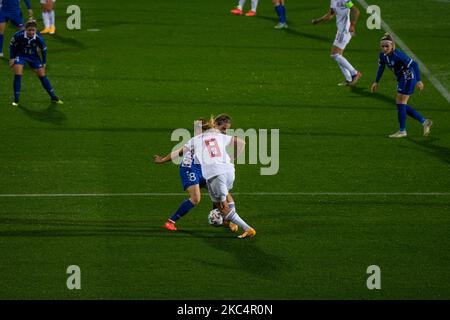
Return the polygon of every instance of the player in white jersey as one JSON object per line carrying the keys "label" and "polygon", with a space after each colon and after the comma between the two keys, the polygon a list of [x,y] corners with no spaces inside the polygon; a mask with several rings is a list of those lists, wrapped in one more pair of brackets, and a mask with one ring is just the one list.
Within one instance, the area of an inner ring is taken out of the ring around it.
{"label": "player in white jersey", "polygon": [[[257,232],[239,217],[234,207],[230,206],[227,198],[235,180],[235,169],[226,148],[230,146],[235,148],[234,158],[238,157],[245,147],[245,141],[237,137],[230,136],[222,133],[218,128],[221,119],[217,120],[211,123],[211,128],[203,133],[191,139],[185,146],[188,148],[193,147],[194,153],[194,161],[198,161],[202,168],[203,175],[207,182],[208,190],[212,201],[221,212],[225,221],[235,223],[245,231],[238,238],[253,237]],[[229,117],[224,114],[224,118]]]}
{"label": "player in white jersey", "polygon": [[347,85],[354,86],[363,75],[353,67],[350,63],[343,55],[345,49],[355,32],[355,27],[360,14],[359,9],[353,4],[352,0],[331,0],[329,12],[320,18],[311,21],[314,25],[331,20],[334,17],[336,17],[337,32],[336,37],[331,50],[331,56],[337,63],[345,78],[345,82],[339,85]]}
{"label": "player in white jersey", "polygon": [[54,4],[56,0],[40,0],[42,12],[42,16],[44,25],[45,28],[39,33],[43,34],[55,34],[56,30],[55,23],[55,17]]}
{"label": "player in white jersey", "polygon": [[[189,198],[183,202],[181,204],[178,208],[169,218],[163,226],[166,229],[173,231],[177,231],[176,222],[187,214],[196,206],[200,203],[201,195],[200,189],[206,186],[206,181],[203,176],[200,164],[194,162],[194,151],[192,146],[189,147],[183,146],[163,157],[156,155],[154,157],[154,162],[157,164],[163,164],[182,156],[182,158],[179,171],[183,189],[188,192]],[[204,119],[200,118],[193,123],[195,124],[194,131],[195,135],[201,134],[203,130],[209,129],[209,124]],[[231,127],[231,121],[226,123],[221,123],[218,127],[221,132],[224,132]],[[224,227],[229,227],[232,232],[238,232],[238,226],[232,223],[223,223]],[[230,206],[234,206],[234,201],[231,195],[228,195],[227,200]]]}

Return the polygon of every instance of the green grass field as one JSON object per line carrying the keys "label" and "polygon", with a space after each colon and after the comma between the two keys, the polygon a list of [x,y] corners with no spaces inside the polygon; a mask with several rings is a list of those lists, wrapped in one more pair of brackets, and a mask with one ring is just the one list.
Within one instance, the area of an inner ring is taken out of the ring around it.
{"label": "green grass field", "polygon": [[[425,90],[412,96],[410,104],[435,122],[430,137],[423,138],[421,125],[408,118],[408,139],[390,140],[387,135],[397,130],[394,75],[386,71],[377,94],[368,92],[377,70],[378,46],[383,30],[367,30],[364,9],[356,33],[345,54],[364,75],[356,88],[337,87],[343,75],[328,54],[337,28],[334,22],[314,27],[309,22],[328,11],[329,1],[286,1],[290,30],[275,31],[276,16],[270,1],[261,1],[257,18],[230,16],[234,0],[193,0],[75,1],[82,9],[82,30],[70,31],[65,28],[66,9],[73,1],[57,0],[57,35],[46,36],[48,48],[48,77],[65,104],[54,108],[31,69],[25,69],[20,109],[11,107],[13,77],[4,58],[0,64],[0,299],[450,299],[450,105],[424,75]],[[191,128],[194,119],[224,112],[232,115],[235,128],[280,129],[280,170],[276,176],[260,176],[260,165],[237,165],[234,191],[239,214],[259,232],[254,239],[240,240],[223,228],[212,228],[206,223],[211,204],[206,193],[201,204],[178,223],[179,231],[172,233],[160,227],[186,196],[169,194],[182,192],[176,165],[153,165],[152,155],[168,153],[174,144],[169,138],[175,128]],[[383,18],[440,81],[449,91],[450,1],[377,0]],[[81,269],[82,290],[66,289],[66,267],[77,264]],[[382,290],[368,290],[366,268],[373,264],[381,267]],[[17,196],[22,195],[89,194],[98,196]],[[14,29],[7,29],[4,51]],[[131,193],[161,193],[157,195],[118,195]],[[264,192],[279,192],[278,196],[257,194]]]}

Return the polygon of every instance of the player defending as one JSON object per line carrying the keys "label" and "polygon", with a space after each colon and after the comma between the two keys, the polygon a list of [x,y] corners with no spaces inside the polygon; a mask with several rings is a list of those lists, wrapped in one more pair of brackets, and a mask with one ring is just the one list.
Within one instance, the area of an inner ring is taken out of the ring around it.
{"label": "player defending", "polygon": [[[190,145],[186,145],[163,157],[156,155],[154,157],[154,162],[157,164],[162,164],[182,156],[179,171],[183,189],[188,192],[189,198],[182,203],[171,217],[167,221],[163,226],[165,228],[172,231],[176,231],[177,227],[175,226],[176,222],[184,216],[200,203],[201,197],[200,189],[206,186],[206,181],[203,177],[200,164],[194,161],[194,156],[193,147]],[[204,130],[209,129],[209,124],[203,119],[199,119],[195,121],[195,135],[199,134]],[[219,128],[220,132],[224,132],[230,127],[231,123],[220,123]],[[232,232],[237,232],[238,226],[232,223],[228,224],[223,225],[229,227]],[[229,194],[228,201],[234,204],[233,198]],[[218,123],[220,119],[216,118],[216,123]]]}
{"label": "player defending", "polygon": [[55,17],[54,4],[56,0],[40,0],[42,13],[42,17],[44,24],[44,29],[39,33],[44,34],[55,34],[56,30],[55,23]]}
{"label": "player defending", "polygon": [[385,34],[381,40],[381,52],[379,56],[379,66],[375,82],[372,84],[371,91],[375,93],[386,66],[395,74],[398,83],[397,88],[397,95],[396,99],[398,115],[399,131],[388,136],[391,138],[401,138],[407,136],[406,127],[406,119],[408,115],[422,123],[423,127],[423,135],[428,136],[433,123],[430,119],[426,119],[414,109],[407,104],[410,96],[413,94],[415,86],[421,91],[424,87],[422,82],[418,64],[411,58],[401,51],[395,48],[395,43],[393,39],[389,34]]}
{"label": "player defending", "polygon": [[[246,2],[246,0],[239,0],[239,2],[236,8],[232,9],[231,12],[234,15],[243,15],[243,8]],[[258,4],[258,0],[251,0],[251,10],[248,11],[245,15],[245,16],[249,17],[256,16],[256,13]]]}
{"label": "player defending", "polygon": [[[0,58],[4,57],[3,51],[4,33],[6,26],[6,22],[11,21],[16,27],[19,30],[23,29],[24,24],[20,7],[20,0],[0,0]],[[24,0],[26,6],[28,10],[28,14],[30,18],[34,15],[30,4],[30,0]]]}
{"label": "player defending", "polygon": [[[29,20],[25,26],[25,30],[19,31],[11,38],[9,52],[10,50],[10,57],[9,64],[14,72],[14,99],[13,106],[19,106],[19,102],[21,87],[21,82],[25,63],[27,63],[35,72],[41,81],[42,85],[49,95],[53,103],[62,104],[64,103],[56,96],[52,87],[45,73],[45,69],[47,56],[46,51],[47,48],[43,39],[37,32],[37,25],[35,20]],[[38,51],[42,54],[40,58]]]}
{"label": "player defending", "polygon": [[286,20],[286,15],[285,4],[284,6],[285,1],[283,0],[272,0],[274,7],[275,10],[279,18],[279,21],[275,27],[273,28],[278,29],[287,29],[288,27]]}
{"label": "player defending", "polygon": [[203,174],[207,182],[209,193],[212,201],[221,212],[225,221],[235,223],[245,231],[238,238],[253,237],[257,232],[239,217],[235,209],[227,200],[227,196],[232,188],[235,177],[235,171],[234,166],[226,149],[227,146],[234,146],[235,150],[235,159],[242,152],[245,146],[245,142],[241,139],[224,134],[220,132],[216,125],[210,125],[213,127],[202,134],[191,139],[189,143],[193,146],[196,157],[201,165]]}
{"label": "player defending", "polygon": [[341,85],[347,85],[354,86],[361,77],[363,75],[355,69],[343,55],[345,49],[355,32],[355,27],[360,14],[359,9],[355,6],[351,0],[331,0],[330,9],[328,13],[317,19],[312,20],[312,24],[316,25],[330,20],[336,15],[337,34],[331,50],[331,56],[337,63],[345,78],[345,82],[338,84]]}

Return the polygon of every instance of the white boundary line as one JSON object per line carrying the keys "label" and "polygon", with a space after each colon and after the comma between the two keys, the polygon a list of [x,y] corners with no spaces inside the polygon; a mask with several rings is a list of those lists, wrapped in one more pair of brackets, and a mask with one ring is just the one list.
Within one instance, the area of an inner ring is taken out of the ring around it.
{"label": "white boundary line", "polygon": [[[360,192],[237,192],[232,195],[253,196],[450,196],[450,192],[378,192],[366,192],[368,193]],[[44,198],[67,197],[159,197],[186,196],[186,193],[72,193],[61,193],[59,194],[0,194],[0,198]],[[208,195],[205,192],[204,195]]]}
{"label": "white boundary line", "polygon": [[[394,37],[396,43],[414,60],[418,63],[421,70],[423,74],[425,74],[428,79],[443,97],[450,103],[450,94],[449,92],[434,75],[432,75],[429,69],[425,65],[412,51],[399,36],[395,34],[388,24],[381,18],[381,24],[383,29]],[[365,0],[357,0],[361,6],[363,6],[366,11],[368,6]]]}

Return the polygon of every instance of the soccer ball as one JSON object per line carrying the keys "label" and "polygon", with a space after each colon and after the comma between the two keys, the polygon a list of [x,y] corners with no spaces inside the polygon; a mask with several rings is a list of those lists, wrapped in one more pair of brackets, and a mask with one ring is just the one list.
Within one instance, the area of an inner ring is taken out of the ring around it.
{"label": "soccer ball", "polygon": [[208,223],[213,226],[221,226],[223,223],[223,219],[222,215],[218,209],[215,209],[211,210],[208,216]]}

